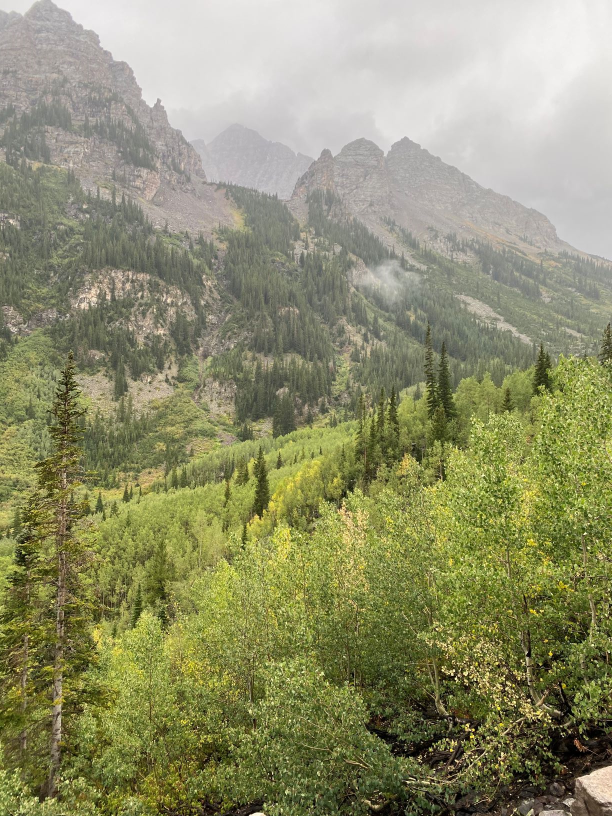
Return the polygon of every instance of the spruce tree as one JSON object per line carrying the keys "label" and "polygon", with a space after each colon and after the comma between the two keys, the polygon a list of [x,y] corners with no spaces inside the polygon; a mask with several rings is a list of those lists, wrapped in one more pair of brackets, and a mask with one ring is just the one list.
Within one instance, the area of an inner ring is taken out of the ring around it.
{"label": "spruce tree", "polygon": [[608,364],[612,364],[612,332],[611,323],[609,322],[603,334],[601,347],[599,355],[599,360],[602,365]]}
{"label": "spruce tree", "polygon": [[501,408],[502,412],[512,412],[515,406],[511,396],[510,388],[508,386],[504,392],[504,396]]}
{"label": "spruce tree", "polygon": [[224,502],[223,507],[226,508],[230,502],[231,496],[231,491],[230,480],[226,478],[225,482],[224,497]]}
{"label": "spruce tree", "polygon": [[74,684],[78,684],[80,675],[87,666],[92,654],[91,638],[85,628],[87,607],[83,579],[86,558],[83,547],[76,534],[76,523],[83,515],[83,507],[74,500],[75,492],[80,484],[81,434],[81,420],[85,412],[79,405],[80,393],[77,385],[74,360],[72,352],[61,375],[51,413],[53,421],[50,430],[54,449],[51,455],[37,466],[41,502],[37,509],[36,525],[51,546],[46,568],[46,580],[53,589],[55,598],[53,624],[50,633],[52,637],[52,653],[49,668],[51,680],[50,757],[48,778],[45,791],[47,796],[56,796],[57,780],[61,766],[64,735],[64,707]]}
{"label": "spruce tree", "polygon": [[143,609],[143,605],[142,590],[141,585],[139,582],[137,589],[133,607],[132,610],[130,625],[132,629],[135,627],[142,613]]}
{"label": "spruce tree", "polygon": [[29,732],[34,724],[45,716],[45,709],[41,705],[41,692],[46,691],[46,683],[42,685],[36,653],[43,645],[40,641],[40,620],[42,613],[40,594],[41,540],[37,525],[38,507],[41,502],[41,496],[34,496],[29,501],[22,519],[22,527],[14,554],[12,567],[7,577],[0,620],[0,688],[2,692],[2,704],[0,708],[0,730],[3,736],[3,746],[5,757],[19,765],[22,773],[28,769],[28,744]]}
{"label": "spruce tree", "polygon": [[393,387],[391,393],[387,414],[387,449],[391,456],[395,458],[399,452],[399,421],[397,399],[395,387]]}
{"label": "spruce tree", "polygon": [[377,413],[376,434],[378,443],[383,451],[386,446],[385,432],[386,406],[386,396],[384,386],[381,390],[379,398]]}
{"label": "spruce tree", "polygon": [[456,415],[456,411],[453,397],[447,352],[445,343],[443,341],[440,355],[438,379],[438,396],[439,404],[444,410],[448,421],[452,420]]}
{"label": "spruce tree", "polygon": [[278,470],[282,468],[283,466],[283,462],[281,452],[279,451],[276,464],[276,469]]}
{"label": "spruce tree", "polygon": [[126,482],[123,495],[122,500],[124,503],[128,503],[130,499],[128,485]]}
{"label": "spruce tree", "polygon": [[428,322],[425,343],[425,376],[428,413],[429,418],[432,419],[439,404],[438,391],[438,385],[435,374],[434,367],[434,358],[431,335],[431,328]]}
{"label": "spruce tree", "polygon": [[98,513],[103,513],[104,511],[104,505],[103,503],[101,491],[99,491],[98,497],[96,503],[95,512]]}
{"label": "spruce tree", "polygon": [[552,366],[549,354],[544,350],[543,343],[540,347],[534,373],[534,386],[533,388],[534,394],[538,394],[541,388],[548,390],[551,390],[552,386],[549,373]]}
{"label": "spruce tree", "polygon": [[262,447],[260,446],[257,459],[254,468],[254,473],[256,481],[255,495],[252,510],[252,514],[261,518],[270,501],[270,494],[267,469]]}

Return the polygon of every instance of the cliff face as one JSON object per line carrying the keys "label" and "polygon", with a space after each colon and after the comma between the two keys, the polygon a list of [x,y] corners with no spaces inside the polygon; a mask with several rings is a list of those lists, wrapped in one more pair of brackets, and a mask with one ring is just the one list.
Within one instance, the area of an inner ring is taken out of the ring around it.
{"label": "cliff face", "polygon": [[[107,187],[110,181],[121,190],[159,207],[150,213],[156,223],[167,221],[176,228],[207,229],[208,223],[230,222],[220,197],[204,185],[206,179],[198,153],[168,121],[167,113],[159,100],[152,108],[146,104],[131,68],[124,62],[115,61],[110,53],[102,48],[97,34],[86,30],[50,0],[40,0],[24,15],[0,14],[0,112],[15,109],[14,116],[0,116],[0,131],[6,150],[0,149],[0,159],[27,155],[28,127],[43,132],[48,155],[45,160],[55,165],[73,170],[86,188]],[[33,121],[24,126],[22,116],[29,113]]]}
{"label": "cliff face", "polygon": [[255,131],[236,124],[227,128],[207,145],[201,140],[194,141],[193,145],[199,152],[206,173],[209,179],[215,181],[225,181],[271,194],[276,194],[283,199],[290,199],[297,179],[306,171],[314,160],[310,157],[295,153],[288,147],[278,142],[268,141]]}
{"label": "cliff face", "polygon": [[304,213],[304,203],[308,193],[316,189],[329,189],[341,198],[347,211],[365,222],[378,233],[383,219],[392,219],[418,237],[425,238],[431,237],[432,228],[444,234],[455,232],[459,237],[475,237],[500,243],[529,244],[540,249],[555,249],[562,246],[554,227],[544,215],[480,185],[454,167],[448,165],[406,137],[393,145],[387,156],[373,142],[363,139],[348,144],[335,158],[327,149],[297,182],[290,205],[296,214]]}

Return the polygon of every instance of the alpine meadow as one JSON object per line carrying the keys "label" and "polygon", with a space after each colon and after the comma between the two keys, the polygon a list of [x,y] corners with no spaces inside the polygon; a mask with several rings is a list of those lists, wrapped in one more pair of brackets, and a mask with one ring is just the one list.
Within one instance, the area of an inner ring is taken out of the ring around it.
{"label": "alpine meadow", "polygon": [[[612,262],[566,243],[546,216],[482,185],[405,137],[384,150],[360,134],[335,153],[325,148],[315,160],[240,124],[183,137],[160,102],[148,105],[130,67],[50,0],[40,0],[24,13],[0,11],[0,816],[311,816],[492,813],[496,816],[609,816],[612,809]],[[608,774],[594,805],[582,774]]]}

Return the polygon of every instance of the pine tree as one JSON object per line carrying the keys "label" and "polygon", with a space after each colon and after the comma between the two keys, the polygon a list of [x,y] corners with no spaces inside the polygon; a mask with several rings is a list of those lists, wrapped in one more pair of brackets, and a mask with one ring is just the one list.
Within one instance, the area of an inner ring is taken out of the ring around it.
{"label": "pine tree", "polygon": [[438,395],[438,385],[434,370],[434,359],[431,335],[431,328],[428,322],[427,327],[425,345],[425,375],[428,412],[429,418],[432,419],[435,413],[436,409],[440,403]]}
{"label": "pine tree", "polygon": [[452,420],[456,415],[456,411],[453,397],[447,352],[445,343],[443,341],[440,356],[438,378],[438,397],[439,403],[443,408],[448,421]]}
{"label": "pine tree", "polygon": [[379,398],[377,414],[376,433],[378,443],[383,451],[385,446],[385,425],[386,413],[385,409],[386,405],[386,396],[384,386],[381,390]]}
{"label": "pine tree", "polygon": [[501,408],[502,412],[512,412],[515,406],[511,396],[510,388],[508,386],[504,392],[504,396]]}
{"label": "pine tree", "polygon": [[278,470],[282,468],[283,466],[283,462],[281,452],[279,451],[276,464],[276,469]]}
{"label": "pine tree", "polygon": [[261,518],[270,501],[270,494],[267,469],[262,447],[260,445],[258,456],[255,464],[254,471],[256,482],[255,495],[252,510],[252,514]]}
{"label": "pine tree", "polygon": [[104,511],[104,506],[101,491],[99,491],[98,497],[96,503],[95,512],[98,513],[103,513]]}
{"label": "pine tree", "polygon": [[121,399],[128,390],[127,380],[125,374],[125,368],[123,360],[120,358],[118,362],[115,374],[114,389],[114,399],[117,401]]}
{"label": "pine tree", "polygon": [[223,507],[226,508],[230,501],[231,497],[231,493],[230,480],[226,478],[225,483],[224,498],[224,502]]}
{"label": "pine tree", "polygon": [[143,609],[143,605],[142,590],[141,585],[139,582],[137,589],[133,607],[132,610],[130,625],[132,629],[135,627],[142,613]]}
{"label": "pine tree", "polygon": [[387,417],[387,451],[395,458],[399,453],[399,421],[397,399],[395,387],[393,387],[390,395]]}
{"label": "pine tree", "polygon": [[52,657],[49,673],[51,680],[51,724],[49,773],[45,792],[47,796],[55,796],[57,791],[57,779],[61,766],[64,735],[64,707],[70,688],[65,681],[75,682],[91,658],[91,639],[85,628],[86,608],[83,580],[85,553],[76,535],[76,521],[83,516],[83,507],[74,501],[75,492],[79,485],[81,450],[81,420],[85,412],[79,405],[80,392],[77,386],[74,360],[72,352],[61,375],[51,413],[53,421],[50,431],[54,447],[53,453],[38,465],[39,491],[42,497],[37,513],[36,525],[52,544],[52,556],[47,563],[46,579],[54,590],[55,600],[52,645]]}
{"label": "pine tree", "polygon": [[30,499],[23,515],[22,526],[15,551],[12,568],[7,577],[0,622],[0,687],[2,691],[2,704],[0,708],[0,730],[3,735],[4,756],[15,759],[23,772],[27,765],[28,731],[40,707],[41,688],[46,690],[46,684],[41,686],[34,655],[41,644],[36,642],[40,636],[40,604],[38,596],[40,588],[40,534],[37,528],[37,507],[42,502],[39,495]]}
{"label": "pine tree", "polygon": [[250,478],[249,473],[248,463],[242,459],[238,464],[236,470],[236,475],[235,480],[237,486],[243,486],[247,484]]}
{"label": "pine tree", "polygon": [[599,360],[602,365],[608,364],[612,364],[612,332],[611,323],[608,323],[606,328],[603,334],[601,347],[599,355]]}
{"label": "pine tree", "polygon": [[551,390],[552,386],[549,373],[552,367],[552,365],[549,354],[544,350],[543,343],[540,347],[534,373],[534,394],[538,394],[541,388],[547,390]]}
{"label": "pine tree", "polygon": [[126,482],[123,495],[122,500],[124,503],[128,503],[130,499],[128,485]]}

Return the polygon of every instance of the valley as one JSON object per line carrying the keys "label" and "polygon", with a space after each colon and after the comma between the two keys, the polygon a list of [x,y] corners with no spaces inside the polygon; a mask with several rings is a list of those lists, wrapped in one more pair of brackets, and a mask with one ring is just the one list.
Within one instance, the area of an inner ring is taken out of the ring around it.
{"label": "valley", "polygon": [[593,764],[610,753],[610,554],[612,371],[612,263],[563,243],[546,216],[483,187],[405,137],[386,153],[365,138],[313,160],[240,125],[232,126],[210,143],[188,141],[170,125],[161,101],[147,106],[132,71],[51,0],[40,0],[24,15],[0,13],[0,813],[123,816],[252,813],[307,815],[459,812],[467,795],[491,813],[521,784],[541,789],[574,770],[583,745],[598,740]]}

